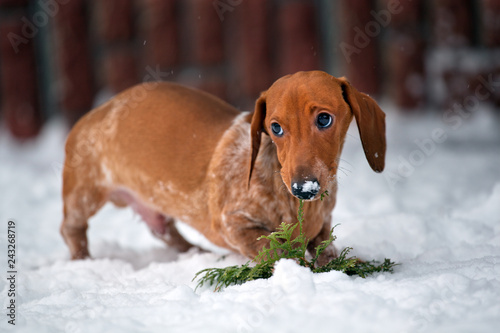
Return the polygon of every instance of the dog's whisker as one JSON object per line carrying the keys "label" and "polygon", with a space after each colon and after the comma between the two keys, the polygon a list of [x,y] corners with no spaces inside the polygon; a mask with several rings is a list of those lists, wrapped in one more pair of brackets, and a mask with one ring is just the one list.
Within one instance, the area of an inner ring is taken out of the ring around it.
{"label": "dog's whisker", "polygon": [[339,157],[339,161],[340,161],[344,163],[348,164],[348,165],[353,167],[353,165],[351,163],[344,159],[340,158]]}
{"label": "dog's whisker", "polygon": [[346,171],[341,168],[337,169],[343,174],[346,176],[350,175],[346,172]]}
{"label": "dog's whisker", "polygon": [[352,138],[358,141],[359,142],[361,141],[359,137],[349,133],[346,133],[346,137]]}
{"label": "dog's whisker", "polygon": [[348,174],[352,174],[353,171],[349,169],[340,167],[337,169],[346,175]]}
{"label": "dog's whisker", "polygon": [[355,168],[351,165],[345,166],[340,166],[339,164],[339,168],[345,170],[350,170]]}

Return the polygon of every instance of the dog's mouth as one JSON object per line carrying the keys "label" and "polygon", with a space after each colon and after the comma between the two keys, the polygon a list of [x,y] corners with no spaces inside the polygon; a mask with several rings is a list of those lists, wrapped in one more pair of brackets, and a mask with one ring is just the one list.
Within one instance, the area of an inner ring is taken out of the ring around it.
{"label": "dog's mouth", "polygon": [[291,194],[299,199],[304,200],[311,201],[315,199],[320,192],[321,188],[319,182],[315,179],[311,180],[308,180],[292,182],[291,189]]}

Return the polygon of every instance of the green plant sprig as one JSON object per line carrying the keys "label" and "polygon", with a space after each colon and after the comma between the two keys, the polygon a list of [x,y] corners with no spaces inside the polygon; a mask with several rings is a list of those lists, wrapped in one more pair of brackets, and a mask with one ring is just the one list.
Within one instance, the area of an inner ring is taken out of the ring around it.
{"label": "green plant sprig", "polygon": [[[298,222],[292,225],[284,222],[275,231],[268,235],[259,237],[258,240],[264,239],[269,240],[269,247],[264,246],[253,261],[256,265],[250,266],[252,260],[242,265],[238,265],[221,268],[209,268],[199,271],[192,280],[198,279],[197,288],[207,285],[214,286],[217,292],[230,285],[239,284],[258,279],[266,279],[272,276],[276,262],[283,258],[295,260],[299,265],[307,267],[314,273],[328,272],[333,270],[340,271],[348,275],[357,275],[363,278],[378,272],[393,272],[393,269],[397,264],[386,258],[382,264],[376,261],[364,262],[355,257],[347,257],[352,248],[348,247],[342,250],[338,257],[322,266],[317,266],[318,259],[326,249],[336,238],[333,234],[336,225],[332,228],[328,239],[320,243],[315,249],[315,256],[310,260],[306,259],[307,248],[309,241],[303,232],[303,200],[300,200],[297,217]],[[299,226],[299,235],[292,239],[292,233]],[[321,199],[329,193],[321,194]]]}

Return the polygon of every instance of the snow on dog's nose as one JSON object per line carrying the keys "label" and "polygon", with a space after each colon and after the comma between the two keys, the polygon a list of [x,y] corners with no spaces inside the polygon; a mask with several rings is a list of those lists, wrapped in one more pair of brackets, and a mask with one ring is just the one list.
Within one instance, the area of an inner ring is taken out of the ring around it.
{"label": "snow on dog's nose", "polygon": [[296,197],[303,200],[309,200],[313,198],[318,194],[320,189],[320,185],[316,178],[312,180],[308,180],[299,182],[292,182],[292,194]]}

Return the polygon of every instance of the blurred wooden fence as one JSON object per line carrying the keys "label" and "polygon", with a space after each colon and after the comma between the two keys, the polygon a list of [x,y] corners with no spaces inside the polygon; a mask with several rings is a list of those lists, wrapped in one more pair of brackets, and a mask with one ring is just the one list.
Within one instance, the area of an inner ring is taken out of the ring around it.
{"label": "blurred wooden fence", "polygon": [[4,123],[15,137],[24,138],[35,136],[47,118],[60,113],[72,124],[97,102],[141,81],[169,80],[197,87],[215,94],[242,109],[251,109],[254,99],[276,79],[283,75],[301,70],[323,69],[337,76],[347,76],[358,89],[381,98],[388,97],[403,111],[420,111],[427,107],[446,109],[459,102],[482,86],[486,86],[483,100],[500,106],[500,0],[377,0],[59,0],[0,0],[0,35],[1,115]]}

